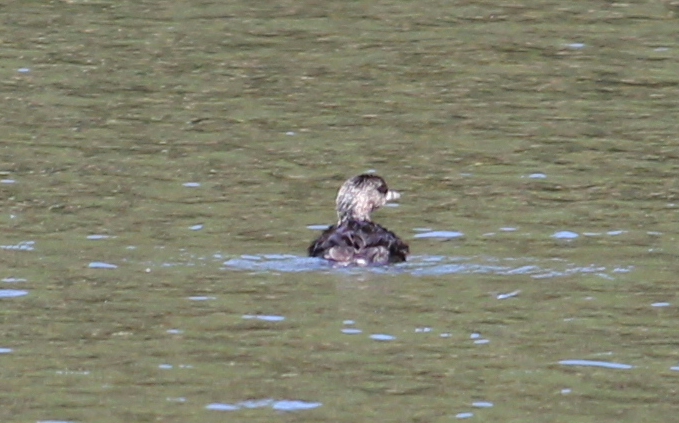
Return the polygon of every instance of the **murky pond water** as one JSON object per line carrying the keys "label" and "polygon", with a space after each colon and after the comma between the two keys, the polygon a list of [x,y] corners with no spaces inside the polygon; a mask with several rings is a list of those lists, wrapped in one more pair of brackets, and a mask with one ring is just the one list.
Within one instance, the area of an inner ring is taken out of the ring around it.
{"label": "murky pond water", "polygon": [[[526,1],[504,5],[470,1],[244,2],[81,1],[11,2],[2,7],[1,168],[0,302],[2,311],[0,420],[4,422],[235,421],[391,422],[498,421],[669,421],[676,420],[679,373],[677,276],[679,53],[673,2]],[[386,268],[337,268],[303,255],[319,226],[332,223],[335,191],[345,178],[372,168],[403,194],[399,205],[377,211],[375,219],[406,239],[414,254],[408,262]]]}

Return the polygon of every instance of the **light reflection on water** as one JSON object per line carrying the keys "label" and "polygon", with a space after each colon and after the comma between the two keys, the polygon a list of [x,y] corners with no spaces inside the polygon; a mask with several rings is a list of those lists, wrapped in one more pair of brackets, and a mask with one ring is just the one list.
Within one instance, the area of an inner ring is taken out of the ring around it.
{"label": "light reflection on water", "polygon": [[477,401],[472,403],[472,406],[480,408],[488,408],[493,407],[494,404],[492,402],[482,401]]}
{"label": "light reflection on water", "polygon": [[118,266],[114,264],[102,262],[92,262],[88,264],[89,269],[90,268],[105,269],[116,269]]}
{"label": "light reflection on water", "polygon": [[559,364],[570,366],[583,366],[600,367],[614,369],[630,369],[634,368],[634,366],[627,364],[603,361],[590,360],[572,359],[574,360],[565,360],[559,361]]}
{"label": "light reflection on water", "polygon": [[227,411],[234,411],[242,409],[248,409],[268,407],[278,411],[295,411],[315,408],[319,407],[323,404],[319,402],[315,402],[296,400],[285,400],[261,399],[259,400],[250,400],[234,403],[214,403],[208,404],[205,408],[210,410]]}
{"label": "light reflection on water", "polygon": [[387,334],[373,334],[368,337],[371,339],[379,341],[389,341],[394,340],[397,338],[395,336]]}
{"label": "light reflection on water", "polygon": [[[165,363],[161,363],[163,364],[158,365],[158,368],[163,369],[170,369],[175,368],[175,366],[175,365]],[[188,364],[180,364],[176,366],[176,367],[182,369],[191,369],[195,366]]]}
{"label": "light reflection on water", "polygon": [[4,245],[0,245],[0,249],[11,250],[29,251],[33,251],[35,248],[35,241],[21,241],[20,243],[14,244]]}
{"label": "light reflection on water", "polygon": [[267,321],[280,321],[285,320],[285,316],[275,315],[243,315],[242,318],[245,319],[253,319]]}
{"label": "light reflection on water", "polygon": [[28,294],[28,291],[23,290],[9,289],[0,289],[0,298],[6,298],[23,296]]}
{"label": "light reflection on water", "polygon": [[[587,274],[606,279],[615,279],[618,273],[629,273],[635,267],[628,265],[578,264],[561,259],[542,259],[527,257],[515,257],[422,255],[411,256],[407,262],[385,267],[348,267],[338,266],[321,259],[307,257],[296,254],[257,254],[229,255],[216,252],[197,256],[186,249],[180,249],[178,260],[156,263],[144,262],[149,268],[183,266],[187,267],[206,266],[228,271],[271,274],[303,272],[316,273],[358,274],[367,273],[422,276],[461,274],[521,275],[535,279],[545,279]],[[503,340],[490,333],[466,332],[465,338],[460,338],[448,325],[428,326],[413,326],[400,332],[392,327],[370,327],[362,321],[359,325],[353,320],[344,320],[339,332],[352,342],[370,339],[375,345],[382,344],[391,347],[410,344],[407,332],[414,332],[431,344],[437,339],[451,347],[461,342],[486,353],[503,347]],[[215,402],[204,406],[206,410],[231,411],[259,408],[266,408],[281,412],[292,412],[322,407],[322,402],[294,400],[255,399],[228,403]],[[579,366],[605,369],[614,373],[623,373],[617,369],[632,369],[636,367],[630,364],[593,360],[576,359],[559,361],[553,358],[550,362],[566,366]],[[464,236],[463,232],[434,230],[422,227],[413,238],[447,239]],[[270,322],[275,330],[287,331],[285,326],[276,326],[276,322],[284,321],[286,316],[275,314],[237,314],[241,318]],[[166,360],[157,364],[158,369],[168,373],[190,372],[194,367],[189,364],[172,364]],[[563,231],[556,233],[555,237],[565,239],[581,236],[620,235],[625,231],[611,231],[594,234]],[[92,269],[103,269],[101,273],[108,273],[112,269],[119,269],[118,265],[101,261],[93,261],[87,266]],[[2,246],[6,249],[32,251],[36,245],[33,241]],[[508,290],[493,294],[497,300],[511,299],[521,295],[521,290]],[[193,301],[209,301],[223,298],[214,296],[199,295],[183,297]],[[0,297],[26,295],[28,291],[12,290],[0,290]],[[450,415],[460,419],[475,417],[475,412],[466,411],[463,407],[458,413]],[[471,404],[475,409],[493,407],[493,402],[479,401]],[[116,237],[107,235],[89,235],[89,240],[103,240]],[[669,307],[670,303],[648,301],[651,307]],[[187,402],[186,397],[179,396],[166,398],[171,402]],[[3,282],[24,282],[22,278],[6,277]],[[168,335],[184,333],[182,329],[166,329]],[[499,232],[513,232],[517,228],[501,227]],[[0,348],[0,353],[12,353],[12,348]],[[76,374],[89,375],[89,371],[80,373],[65,373],[61,371],[57,374]],[[570,388],[563,388],[561,394],[570,393]],[[195,225],[189,229],[202,229],[202,225]],[[129,263],[127,257],[118,263]],[[679,365],[669,369],[678,372]]]}
{"label": "light reflection on water", "polygon": [[[477,274],[516,275],[524,274],[537,279],[568,276],[575,274],[593,274],[606,278],[612,278],[614,273],[626,273],[632,270],[633,266],[616,266],[611,268],[597,264],[579,265],[558,259],[537,261],[529,258],[508,258],[480,257],[411,256],[407,262],[390,266],[356,267],[333,266],[333,264],[322,259],[283,254],[254,255],[250,254],[230,259],[223,262],[223,268],[229,270],[267,271],[284,272],[301,272],[324,271],[349,272],[400,273],[409,273],[413,275]],[[518,292],[504,293],[502,298],[514,297]]]}
{"label": "light reflection on water", "polygon": [[111,236],[102,234],[93,234],[87,236],[86,239],[91,240],[101,240],[111,238]]}
{"label": "light reflection on water", "polygon": [[[61,423],[116,420],[267,420],[247,411],[255,406],[262,415],[294,409],[323,404],[309,421],[443,421],[466,417],[491,421],[673,420],[673,376],[652,369],[678,363],[672,343],[676,309],[673,256],[676,185],[672,178],[676,159],[676,19],[664,19],[655,2],[577,2],[456,2],[453,7],[426,7],[414,2],[343,2],[328,12],[321,2],[175,2],[92,2],[71,0],[59,2],[6,2],[8,29],[2,41],[14,58],[5,85],[3,120],[8,141],[3,144],[3,197],[8,215],[5,235],[38,240],[39,246],[8,238],[0,251],[11,256],[4,275],[30,278],[30,296],[3,300],[3,345],[18,352],[4,355],[6,410],[18,421]],[[404,264],[387,268],[335,268],[322,261],[295,256],[238,255],[242,252],[292,251],[293,222],[330,215],[336,178],[357,167],[373,166],[414,195],[383,215],[386,221],[433,226],[427,230],[448,239],[457,224],[470,235],[489,231],[505,240],[531,226],[542,232],[504,244],[486,244],[483,253],[500,257],[513,245],[528,245],[508,253],[518,258],[455,257],[449,248],[413,248],[419,254],[446,251],[446,256],[421,255]],[[628,371],[556,364],[561,358],[588,358],[601,349],[617,351],[615,359],[640,366]],[[569,244],[568,261],[523,258],[556,241],[548,236],[558,229],[572,229],[557,245]],[[657,241],[605,231],[611,226],[657,229]],[[118,230],[118,240],[55,243],[62,238]],[[51,375],[55,368],[92,368],[92,376]],[[245,313],[286,316],[284,323],[241,319]],[[158,370],[151,364],[196,362],[196,369]],[[366,341],[370,333],[391,333],[399,338],[393,342]],[[94,260],[115,263],[118,269],[82,269]],[[202,260],[187,253],[171,257],[181,247],[207,252]],[[656,269],[626,279],[631,264]],[[498,410],[482,409],[471,399],[495,401]],[[115,24],[101,18],[109,4],[114,4]],[[170,260],[178,268],[148,273]],[[338,328],[363,330],[362,335],[343,335]],[[513,285],[516,279],[527,281],[520,294]],[[210,255],[225,245],[225,258]],[[338,325],[348,315],[359,323]],[[488,337],[490,345],[472,345]]]}
{"label": "light reflection on water", "polygon": [[12,283],[21,282],[25,282],[28,280],[24,278],[7,277],[5,278],[0,279],[0,282]]}
{"label": "light reflection on water", "polygon": [[454,238],[463,237],[464,233],[457,231],[430,231],[416,234],[413,238]]}

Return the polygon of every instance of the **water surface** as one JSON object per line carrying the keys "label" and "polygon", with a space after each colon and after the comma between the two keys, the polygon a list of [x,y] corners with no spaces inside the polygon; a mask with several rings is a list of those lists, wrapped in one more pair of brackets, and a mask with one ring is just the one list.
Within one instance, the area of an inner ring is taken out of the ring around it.
{"label": "water surface", "polygon": [[[4,422],[236,421],[391,422],[416,421],[673,421],[679,411],[673,400],[677,375],[676,330],[677,146],[679,94],[677,22],[670,4],[530,1],[509,4],[386,1],[382,2],[211,2],[109,1],[9,2],[0,11],[4,27],[0,188],[2,321],[0,419]],[[374,218],[406,239],[414,254],[409,262],[387,268],[338,268],[303,255],[318,228],[333,222],[334,192],[346,177],[373,169],[403,194],[399,206],[378,211]]]}

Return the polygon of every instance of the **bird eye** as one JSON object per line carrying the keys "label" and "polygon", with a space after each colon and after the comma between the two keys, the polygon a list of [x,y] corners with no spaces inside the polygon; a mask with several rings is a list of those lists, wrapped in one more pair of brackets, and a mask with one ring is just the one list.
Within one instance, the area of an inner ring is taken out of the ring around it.
{"label": "bird eye", "polygon": [[388,191],[388,187],[384,184],[380,184],[377,188],[378,192],[379,192],[382,194],[386,195]]}

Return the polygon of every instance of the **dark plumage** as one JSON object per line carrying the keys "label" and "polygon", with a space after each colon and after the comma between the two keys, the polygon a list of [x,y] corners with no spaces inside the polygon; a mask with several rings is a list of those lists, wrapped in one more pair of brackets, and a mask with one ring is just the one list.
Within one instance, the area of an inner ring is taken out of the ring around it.
{"label": "dark plumage", "polygon": [[386,202],[401,197],[398,192],[389,190],[384,180],[376,175],[362,174],[349,179],[342,185],[337,194],[336,205],[338,217],[338,223],[325,230],[308,248],[309,256],[323,258],[343,264],[355,264],[364,266],[370,264],[383,264],[403,262],[409,253],[409,246],[392,232],[378,224],[371,221],[370,214],[373,210],[383,206]]}

